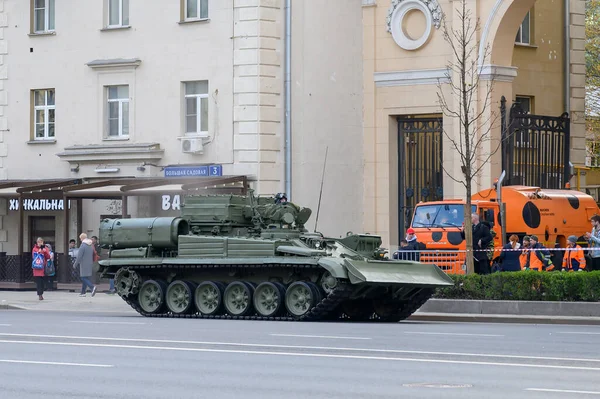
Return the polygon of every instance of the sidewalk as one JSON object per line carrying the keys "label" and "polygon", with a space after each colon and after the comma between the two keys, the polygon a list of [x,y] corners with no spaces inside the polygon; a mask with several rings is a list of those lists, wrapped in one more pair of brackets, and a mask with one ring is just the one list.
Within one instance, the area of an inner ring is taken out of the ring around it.
{"label": "sidewalk", "polygon": [[133,316],[138,314],[129,305],[116,294],[110,295],[104,292],[108,292],[108,286],[99,285],[94,297],[91,297],[91,292],[87,293],[86,297],[79,297],[79,290],[72,292],[68,290],[48,291],[43,293],[44,300],[40,301],[35,291],[0,291],[0,311],[8,309],[28,310],[51,311],[85,312],[100,313],[131,313]]}

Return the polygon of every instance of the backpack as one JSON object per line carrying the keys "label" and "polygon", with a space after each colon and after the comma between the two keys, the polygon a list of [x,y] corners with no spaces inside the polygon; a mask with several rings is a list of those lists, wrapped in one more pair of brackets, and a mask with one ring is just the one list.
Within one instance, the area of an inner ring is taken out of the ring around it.
{"label": "backpack", "polygon": [[51,252],[50,253],[51,258],[47,261],[45,271],[46,276],[54,276],[56,271],[55,268],[53,258],[55,253]]}
{"label": "backpack", "polygon": [[32,268],[40,270],[40,269],[44,269],[44,257],[43,253],[38,252],[34,252],[33,255],[32,264]]}

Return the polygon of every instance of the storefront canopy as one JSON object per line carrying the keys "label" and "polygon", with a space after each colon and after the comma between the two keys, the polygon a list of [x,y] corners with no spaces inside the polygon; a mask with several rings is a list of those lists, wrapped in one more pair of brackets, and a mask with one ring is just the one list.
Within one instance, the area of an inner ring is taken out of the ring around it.
{"label": "storefront canopy", "polygon": [[[114,199],[122,201],[122,216],[127,217],[127,198],[133,196],[147,196],[159,194],[192,194],[196,193],[225,194],[247,194],[247,176],[219,176],[217,177],[194,177],[178,178],[158,177],[152,178],[128,177],[108,179],[71,179],[49,180],[17,180],[0,182],[0,198],[12,198],[11,201],[22,203],[24,199],[40,198],[45,199],[45,204],[54,199],[63,200],[66,205],[68,200],[97,199]],[[18,246],[20,252],[23,247],[24,206],[18,206],[19,215]],[[65,205],[62,209],[64,214],[64,248],[68,248],[69,207]],[[79,212],[82,207],[78,207]]]}

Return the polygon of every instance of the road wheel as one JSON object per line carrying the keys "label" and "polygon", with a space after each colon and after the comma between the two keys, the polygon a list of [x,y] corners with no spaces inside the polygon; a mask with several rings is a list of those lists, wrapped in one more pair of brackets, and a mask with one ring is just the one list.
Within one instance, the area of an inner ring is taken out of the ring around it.
{"label": "road wheel", "polygon": [[194,297],[196,309],[203,315],[215,315],[221,313],[223,302],[224,285],[218,282],[208,281],[204,281],[196,288]]}
{"label": "road wheel", "polygon": [[293,283],[287,288],[285,298],[285,305],[290,314],[295,318],[300,318],[309,313],[312,308],[317,304],[314,292],[309,283],[302,282],[298,281]]}
{"label": "road wheel", "polygon": [[138,297],[139,304],[144,312],[153,314],[162,312],[165,304],[165,296],[167,287],[166,283],[160,280],[147,280],[142,285],[139,292]]}
{"label": "road wheel", "polygon": [[277,316],[283,308],[283,299],[285,295],[285,288],[280,283],[263,282],[255,289],[253,297],[253,305],[258,314],[265,317]]}
{"label": "road wheel", "polygon": [[252,310],[253,287],[245,282],[236,281],[229,284],[225,290],[224,297],[224,303],[227,313],[233,316],[244,316],[249,315]]}
{"label": "road wheel", "polygon": [[190,283],[185,281],[175,280],[169,286],[166,295],[166,304],[169,310],[175,314],[186,314],[192,312],[194,309],[194,286]]}

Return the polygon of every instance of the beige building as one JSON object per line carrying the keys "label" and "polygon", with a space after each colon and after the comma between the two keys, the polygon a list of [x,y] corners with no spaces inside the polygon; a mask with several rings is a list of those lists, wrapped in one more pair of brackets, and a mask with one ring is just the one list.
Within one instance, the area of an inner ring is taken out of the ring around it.
{"label": "beige building", "polygon": [[[422,201],[465,197],[464,187],[451,178],[462,179],[460,158],[451,143],[460,135],[457,119],[444,115],[438,100],[438,93],[445,93],[451,109],[458,110],[458,100],[448,93],[448,77],[457,78],[456,73],[447,76],[449,62],[454,61],[450,47],[443,37],[443,14],[450,29],[459,29],[461,22],[454,10],[461,1],[435,0],[363,0],[364,102],[364,230],[383,235],[385,244],[393,248],[404,235],[415,203]],[[482,147],[475,165],[479,167],[488,154],[493,153],[490,162],[482,165],[482,172],[473,183],[473,192],[489,188],[503,170],[511,170],[511,182],[529,184],[536,179],[546,186],[564,187],[568,178],[565,165],[583,166],[585,158],[584,97],[584,11],[584,0],[558,1],[511,0],[467,0],[467,9],[481,24],[474,37],[472,62],[480,71],[481,84],[473,104],[472,112],[484,114],[481,122],[477,125],[483,132],[491,130],[490,140]],[[502,133],[500,109],[503,97],[506,101],[506,120],[510,120],[510,108],[514,101],[520,103],[524,112],[556,118],[546,125],[547,118],[536,118],[531,130],[525,129],[513,148],[503,144],[494,154],[501,141]],[[552,151],[537,138],[553,136],[562,143]],[[554,132],[548,126],[565,122],[562,130]],[[486,85],[492,80],[494,84],[488,103]],[[567,122],[559,116],[567,111],[571,119]],[[566,135],[564,125],[569,127],[570,137]],[[555,158],[549,158],[549,153],[558,154]],[[541,164],[543,169],[533,169]]]}
{"label": "beige building", "polygon": [[[0,0],[0,181],[0,250],[13,254],[29,250],[32,239],[39,234],[56,243],[57,251],[64,251],[64,237],[75,238],[80,230],[96,235],[100,217],[125,213],[132,217],[177,214],[184,175],[246,176],[251,187],[264,196],[287,190],[291,200],[314,210],[308,228],[313,230],[326,151],[327,157],[318,229],[328,235],[342,235],[351,230],[382,234],[385,246],[394,247],[404,232],[400,215],[407,215],[417,199],[461,197],[464,192],[439,167],[459,175],[461,166],[445,140],[439,141],[440,128],[456,136],[457,122],[443,116],[437,103],[436,84],[443,81],[450,54],[441,32],[440,11],[450,15],[448,23],[454,27],[450,0],[90,0]],[[481,57],[482,79],[496,79],[491,109],[498,110],[503,95],[509,108],[515,99],[534,114],[558,116],[565,110],[570,113],[570,160],[576,165],[583,163],[584,140],[583,125],[583,0],[571,0],[566,15],[563,1],[505,0],[468,0],[469,6],[482,23],[477,39],[490,47],[491,57]],[[132,186],[87,186],[71,199],[69,212],[60,209],[69,203],[50,189],[28,190],[23,180],[71,179],[63,185],[98,182],[119,178],[155,178],[164,180],[153,187],[134,191],[143,195],[129,198],[125,212],[118,195]],[[501,153],[497,153],[475,184],[476,189],[489,187],[502,168]],[[17,227],[22,216],[22,249],[19,244]],[[28,199],[22,205],[17,201],[20,189]],[[494,137],[500,137],[500,126],[493,126]],[[68,232],[62,230],[69,214]]]}
{"label": "beige building", "polygon": [[[43,183],[58,179],[72,179],[85,184],[119,178],[163,178],[165,183],[128,200],[126,214],[132,217],[178,213],[182,175],[245,176],[258,194],[271,195],[291,189],[291,201],[313,208],[314,225],[325,151],[329,147],[323,200],[318,229],[333,235],[362,229],[362,129],[361,0],[328,0],[294,1],[290,26],[284,0],[0,0],[0,180],[0,250],[10,254],[29,251],[33,240],[39,235],[56,244],[57,251],[64,252],[64,237],[75,238],[81,230],[94,235],[101,217],[124,213],[119,198],[106,198],[122,189],[117,185],[78,190],[79,199],[70,201],[68,234],[64,230],[66,203],[52,189],[24,191],[22,248],[18,248],[19,191],[28,179]],[[291,38],[292,65],[286,62],[286,38]]]}

